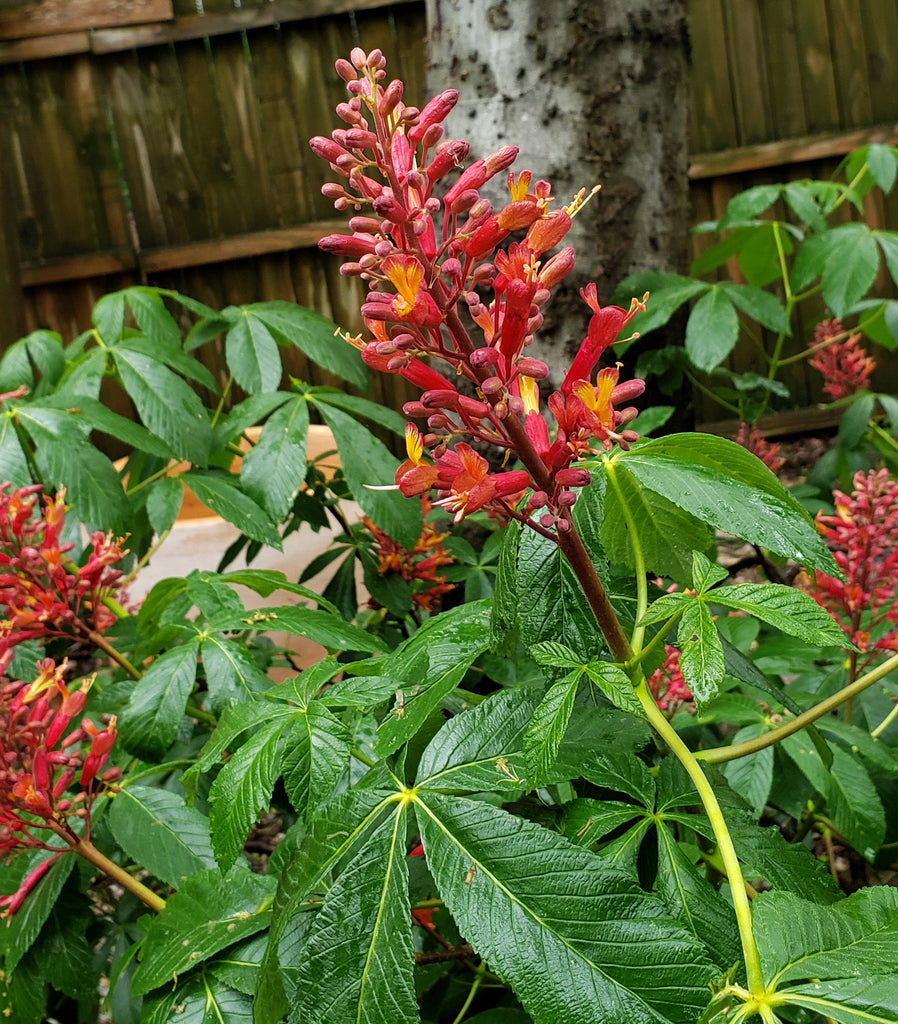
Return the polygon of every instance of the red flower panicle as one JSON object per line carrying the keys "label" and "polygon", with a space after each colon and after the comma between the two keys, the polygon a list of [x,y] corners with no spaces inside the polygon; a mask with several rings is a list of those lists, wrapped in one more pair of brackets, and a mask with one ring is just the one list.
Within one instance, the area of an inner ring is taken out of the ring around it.
{"label": "red flower panicle", "polygon": [[[455,559],[442,543],[449,534],[440,532],[426,519],[433,506],[426,496],[422,496],[421,501],[425,520],[421,535],[412,549],[405,549],[365,516],[362,523],[375,541],[379,574],[395,573],[412,587],[412,599],[416,607],[429,613],[434,611],[443,595],[454,589],[455,584],[447,582],[446,577],[439,570],[454,563]],[[380,607],[374,602],[370,602],[373,607]]]}
{"label": "red flower panicle", "polygon": [[122,559],[121,541],[100,532],[92,534],[89,553],[83,566],[76,565],[67,555],[74,545],[62,542],[65,510],[63,491],[53,499],[45,497],[42,506],[38,504],[41,488],[35,485],[12,489],[8,483],[0,486],[0,600],[3,606],[3,618],[0,622],[0,653],[28,639],[42,637],[80,637],[92,632],[102,632],[116,620],[103,601],[121,586],[122,573],[113,567]]}
{"label": "red flower panicle", "polygon": [[[103,771],[116,737],[115,717],[99,730],[88,718],[71,728],[83,710],[90,681],[71,693],[64,680],[68,662],[41,661],[38,676],[31,684],[4,680],[0,685],[0,855],[9,857],[31,847],[56,851],[58,856],[69,851],[71,845],[53,846],[48,842],[54,836],[78,837],[68,824],[71,817],[82,819],[89,836],[90,811],[97,792],[97,780],[106,785],[120,778],[119,768]],[[49,858],[28,874],[16,892],[0,897],[1,916],[12,916],[55,858]],[[11,650],[2,657],[4,669],[9,663]]]}
{"label": "red flower panicle", "polygon": [[765,439],[756,425],[742,422],[735,440],[740,445],[749,451],[762,461],[774,473],[778,473],[785,464],[785,460],[780,454],[780,448],[778,444],[769,442]]}
{"label": "red flower panicle", "polygon": [[869,388],[872,375],[876,367],[875,360],[859,345],[860,333],[847,334],[838,319],[834,318],[820,322],[815,328],[813,346],[821,346],[809,361],[810,365],[819,371],[824,377],[823,392],[834,401],[844,399]]}
{"label": "red flower panicle", "polygon": [[868,662],[881,650],[898,651],[898,481],[892,480],[885,469],[855,474],[852,495],[834,491],[836,510],[832,516],[817,515],[817,528],[827,542],[839,567],[845,575],[845,582],[816,571],[812,594],[818,603],[827,609]]}
{"label": "red flower panicle", "polygon": [[[350,339],[370,367],[402,375],[423,390],[419,400],[405,404],[408,417],[426,421],[426,434],[415,428],[408,438],[409,456],[397,475],[397,484],[407,496],[437,490],[437,501],[460,519],[479,508],[506,518],[526,515],[515,507],[526,490],[533,492],[526,513],[540,508],[542,527],[566,530],[576,490],[589,482],[589,472],[571,465],[589,453],[631,444],[638,436],[626,426],[637,414],[628,404],[645,390],[643,380],[620,381],[618,366],[595,371],[600,358],[646,301],[633,300],[628,310],[599,304],[594,284],[580,292],[592,314],[585,337],[558,391],[548,397],[547,406],[558,428],[550,433],[537,383],[549,377],[549,367],[526,353],[543,321],[543,308],[555,286],[574,269],[573,249],[562,246],[573,218],[589,197],[584,190],[566,207],[554,209],[550,183],[508,171],[518,151],[509,145],[463,168],[470,147],[466,142],[444,138],[443,122],[458,100],[456,90],[447,90],[419,109],[403,104],[403,83],[387,80],[383,55],[358,49],[335,66],[350,96],[336,111],[347,127],[311,140],[311,147],[341,179],[322,188],[338,210],[352,211],[348,233],[322,238],[320,248],[345,257],[341,273],[360,277],[370,288],[361,310],[372,340]],[[527,468],[495,473],[469,442],[485,442],[516,453]],[[479,193],[482,186],[505,171],[509,199],[497,209]],[[461,167],[461,173],[446,190],[443,179]],[[468,395],[458,391],[457,377],[468,378]]]}
{"label": "red flower panicle", "polygon": [[675,647],[665,644],[665,662],[647,680],[647,685],[659,708],[671,716],[681,708],[694,713],[693,695],[685,681],[680,668],[680,651]]}

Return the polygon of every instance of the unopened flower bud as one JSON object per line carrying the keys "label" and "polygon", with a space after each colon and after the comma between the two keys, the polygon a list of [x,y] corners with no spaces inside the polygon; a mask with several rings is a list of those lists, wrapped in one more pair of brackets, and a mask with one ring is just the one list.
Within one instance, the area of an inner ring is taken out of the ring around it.
{"label": "unopened flower bud", "polygon": [[477,368],[491,366],[495,365],[499,360],[500,354],[497,349],[487,346],[475,349],[468,358],[468,361],[472,367]]}
{"label": "unopened flower bud", "polygon": [[515,415],[521,415],[524,411],[524,404],[521,398],[515,395],[509,395],[507,400],[509,409],[510,412]]}
{"label": "unopened flower bud", "polygon": [[346,145],[353,149],[370,149],[377,145],[378,140],[377,135],[369,130],[365,130],[358,128],[353,128],[345,133]]}
{"label": "unopened flower bud", "polygon": [[523,374],[536,380],[541,380],[546,379],[549,375],[549,366],[544,362],[532,357],[523,357],[517,361],[516,367],[519,373]]}
{"label": "unopened flower bud", "polygon": [[426,418],[431,411],[419,401],[410,401],[403,404],[402,410],[404,415],[410,418]]}
{"label": "unopened flower bud", "polygon": [[549,498],[548,494],[543,491],[535,491],[531,496],[529,500],[529,507],[532,509],[536,509],[544,507],[548,504]]}
{"label": "unopened flower bud", "polygon": [[384,90],[383,94],[380,98],[378,104],[380,112],[382,116],[388,116],[396,107],[402,98],[404,87],[402,80],[394,79],[389,84]]}
{"label": "unopened flower bud", "polygon": [[506,392],[506,386],[502,379],[497,376],[492,376],[483,381],[480,385],[480,389],[486,398],[492,398]]}
{"label": "unopened flower bud", "polygon": [[343,58],[339,58],[335,63],[335,68],[339,76],[347,83],[357,80],[357,73],[351,64]]}
{"label": "unopened flower bud", "polygon": [[437,145],[444,135],[445,130],[443,125],[435,124],[430,126],[424,134],[421,140],[421,144],[425,150],[430,149]]}
{"label": "unopened flower bud", "polygon": [[573,491],[565,490],[560,493],[557,498],[557,504],[561,507],[572,507],[576,502],[577,496]]}
{"label": "unopened flower bud", "polygon": [[563,488],[583,487],[588,485],[591,481],[591,475],[588,469],[580,467],[572,467],[561,470],[555,474],[555,481]]}
{"label": "unopened flower bud", "polygon": [[549,513],[546,513],[540,517],[540,522],[543,527],[547,528],[551,528],[555,522],[555,516]]}
{"label": "unopened flower bud", "polygon": [[462,270],[460,261],[454,257],[450,257],[443,261],[441,268],[442,273],[446,276],[450,278],[456,279],[460,277]]}
{"label": "unopened flower bud", "polygon": [[441,413],[434,413],[428,417],[427,422],[428,426],[434,430],[439,430],[452,429],[453,425],[447,416]]}

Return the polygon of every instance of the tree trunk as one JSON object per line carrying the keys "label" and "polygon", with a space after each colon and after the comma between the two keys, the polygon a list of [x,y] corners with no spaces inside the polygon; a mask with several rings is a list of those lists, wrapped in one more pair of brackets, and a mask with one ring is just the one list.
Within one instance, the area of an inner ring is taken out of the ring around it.
{"label": "tree trunk", "polygon": [[569,241],[577,251],[578,269],[546,307],[546,320],[532,353],[550,363],[556,381],[583,336],[588,313],[576,290],[595,279],[600,300],[606,304],[625,275],[642,270],[681,271],[685,257],[688,220],[687,139],[688,33],[684,0],[463,0],[428,0],[429,43],[428,94],[450,87],[460,90],[460,101],[447,123],[448,134],[471,141],[472,155],[480,157],[506,143],[522,149],[514,170],[527,169],[551,182],[558,205],[566,205],[580,188],[601,184],[602,190],[575,219]]}

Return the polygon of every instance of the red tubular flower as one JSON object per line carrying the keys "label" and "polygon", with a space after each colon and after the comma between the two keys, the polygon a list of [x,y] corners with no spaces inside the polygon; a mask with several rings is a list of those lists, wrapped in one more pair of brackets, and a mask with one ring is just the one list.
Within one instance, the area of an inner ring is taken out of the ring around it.
{"label": "red tubular flower", "polygon": [[855,474],[852,495],[834,491],[836,510],[833,516],[817,515],[817,528],[827,542],[839,567],[847,578],[843,581],[816,571],[811,594],[835,619],[868,662],[874,658],[878,650],[898,650],[898,481],[892,480],[886,470]]}
{"label": "red tubular flower", "polygon": [[76,637],[105,630],[116,619],[103,602],[121,586],[122,573],[112,567],[124,557],[120,541],[100,532],[94,533],[86,563],[80,568],[66,557],[74,545],[61,543],[65,509],[63,491],[52,500],[45,498],[42,510],[37,505],[38,488],[32,486],[11,490],[8,484],[0,486],[0,594],[6,617],[0,621],[0,652],[30,638],[45,636]]}
{"label": "red tubular flower", "polygon": [[690,713],[694,713],[693,696],[683,677],[680,667],[680,651],[671,645],[665,645],[665,659],[663,665],[647,679],[647,684],[659,708],[671,717],[681,706]]}
{"label": "red tubular flower", "polygon": [[[39,665],[39,674],[31,684],[5,681],[0,690],[0,850],[10,855],[27,848],[55,849],[40,836],[69,830],[68,819],[73,815],[84,820],[89,834],[90,809],[96,796],[94,783],[111,750],[116,738],[114,717],[102,730],[85,718],[80,726],[68,732],[73,716],[82,709],[89,681],[72,694],[63,680],[68,662],[57,664],[48,658]],[[16,893],[0,897],[4,917],[15,913],[53,859],[49,859],[28,875]],[[64,796],[77,777],[78,792],[71,798]]]}
{"label": "red tubular flower", "polygon": [[786,462],[780,455],[780,448],[778,444],[767,442],[756,425],[743,422],[735,439],[737,443],[751,452],[763,462],[772,472],[778,473]]}
{"label": "red tubular flower", "polygon": [[[401,374],[422,388],[421,400],[406,404],[406,414],[427,420],[434,461],[425,460],[419,434],[395,480],[406,496],[436,489],[439,502],[460,518],[479,507],[505,518],[521,515],[514,506],[523,488],[533,488],[532,508],[544,507],[552,528],[569,529],[568,509],[589,474],[571,466],[598,442],[603,449],[631,443],[638,435],[624,427],[637,413],[620,405],[643,392],[643,381],[619,381],[617,369],[601,370],[595,385],[590,382],[601,355],[645,302],[633,301],[629,310],[599,305],[594,284],[582,291],[593,315],[584,341],[558,393],[549,397],[548,408],[559,426],[553,440],[541,412],[534,380],[548,376],[548,366],[524,354],[543,322],[543,308],[555,286],[575,267],[572,247],[553,254],[591,193],[581,190],[565,208],[553,208],[552,186],[527,170],[507,176],[509,199],[496,210],[480,190],[495,174],[509,169],[519,150],[509,145],[463,168],[469,149],[467,142],[442,138],[443,120],[458,98],[452,89],[434,98],[420,110],[404,105],[401,83],[385,84],[383,55],[355,50],[351,60],[336,65],[351,97],[336,110],[349,127],[336,131],[331,140],[315,139],[312,149],[335,166],[348,181],[323,187],[340,210],[356,207],[349,224],[355,235],[328,235],[321,246],[350,260],[340,271],[373,282],[361,312],[375,340],[357,343],[368,366]],[[493,474],[484,458],[463,441],[447,452],[448,441],[464,437],[497,445],[512,454],[519,443],[530,446],[522,455],[538,479],[538,485],[523,469]],[[431,358],[450,364],[478,390],[474,399],[429,366]],[[457,166],[462,171],[441,197],[434,187]],[[505,245],[510,232],[522,232],[524,239]]]}
{"label": "red tubular flower", "polygon": [[866,353],[859,343],[860,332],[848,335],[837,318],[820,322],[815,329],[813,346],[823,345],[809,361],[810,365],[819,371],[824,377],[823,391],[834,401],[844,399],[869,388],[872,375],[876,367],[876,361]]}

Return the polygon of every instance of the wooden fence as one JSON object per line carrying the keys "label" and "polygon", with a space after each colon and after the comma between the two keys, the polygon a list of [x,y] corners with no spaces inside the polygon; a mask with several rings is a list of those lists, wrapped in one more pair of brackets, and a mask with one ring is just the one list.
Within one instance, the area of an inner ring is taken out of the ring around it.
{"label": "wooden fence", "polygon": [[[339,277],[336,262],[317,253],[313,242],[334,223],[334,210],[319,192],[327,168],[307,151],[306,138],[329,131],[342,86],[332,73],[333,60],[357,44],[389,53],[391,71],[406,80],[410,97],[422,95],[426,27],[422,0],[73,0],[6,0],[0,6],[0,274],[0,344],[41,325],[71,337],[89,326],[90,307],[103,292],[141,281],[179,289],[216,307],[277,297],[299,301],[350,325],[359,299],[356,284]],[[898,143],[898,4],[893,0],[688,0],[693,57],[692,181],[696,221],[719,216],[732,194],[753,183],[830,174],[844,153],[868,140]],[[870,210],[876,225],[898,227],[898,200],[894,196]],[[816,386],[798,371],[791,383],[802,403],[817,401]]]}

